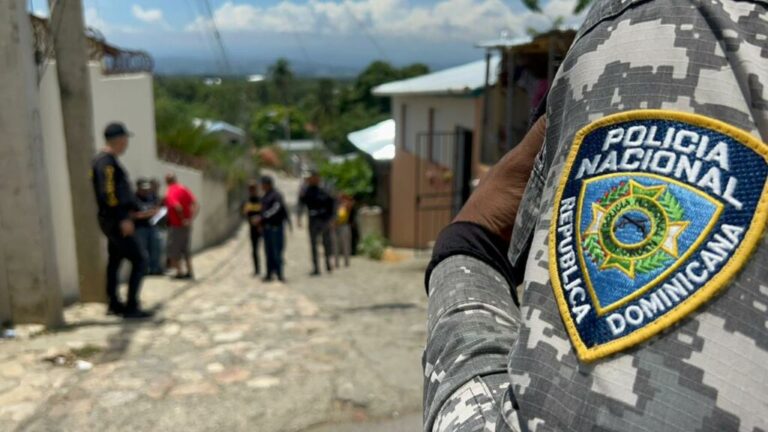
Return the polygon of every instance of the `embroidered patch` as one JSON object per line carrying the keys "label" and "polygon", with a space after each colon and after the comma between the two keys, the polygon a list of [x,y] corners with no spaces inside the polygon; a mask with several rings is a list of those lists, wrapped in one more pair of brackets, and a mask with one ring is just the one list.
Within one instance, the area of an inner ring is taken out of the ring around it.
{"label": "embroidered patch", "polygon": [[638,344],[675,323],[707,301],[732,278],[744,264],[763,233],[768,213],[768,146],[747,133],[722,122],[704,116],[660,110],[636,110],[609,116],[589,124],[575,136],[557,191],[549,239],[551,280],[561,315],[580,360],[591,361]]}

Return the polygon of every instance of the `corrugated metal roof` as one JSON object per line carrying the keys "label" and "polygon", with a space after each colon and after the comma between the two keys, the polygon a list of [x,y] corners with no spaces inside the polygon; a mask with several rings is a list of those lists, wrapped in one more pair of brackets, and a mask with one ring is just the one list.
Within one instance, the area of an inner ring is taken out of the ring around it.
{"label": "corrugated metal roof", "polygon": [[370,155],[377,160],[392,160],[395,155],[395,141],[396,129],[394,120],[388,119],[367,128],[350,133],[347,137],[350,142],[362,151]]}
{"label": "corrugated metal roof", "polygon": [[[415,94],[432,95],[467,95],[484,88],[485,84],[486,63],[484,59],[474,62],[432,73],[408,79],[383,84],[373,88],[373,94],[383,96]],[[491,59],[491,71],[489,79],[491,85],[495,84],[497,74],[495,73],[499,63],[499,57],[494,55]]]}
{"label": "corrugated metal roof", "polygon": [[192,123],[197,127],[202,126],[208,133],[227,132],[234,135],[245,137],[245,131],[240,128],[225,122],[221,121],[212,120],[195,118]]}

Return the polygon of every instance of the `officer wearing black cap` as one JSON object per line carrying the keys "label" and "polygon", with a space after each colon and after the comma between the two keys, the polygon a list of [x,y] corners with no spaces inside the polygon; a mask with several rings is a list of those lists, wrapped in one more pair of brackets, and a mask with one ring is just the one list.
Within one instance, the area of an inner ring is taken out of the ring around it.
{"label": "officer wearing black cap", "polygon": [[[146,269],[146,258],[134,235],[135,231],[133,217],[139,209],[127,173],[118,160],[119,156],[125,153],[128,145],[128,137],[132,135],[123,124],[114,122],[108,125],[104,130],[105,146],[92,161],[92,180],[98,206],[98,218],[100,227],[108,241],[108,258],[106,288],[108,300],[108,314],[118,315],[127,318],[148,318],[151,314],[140,309],[139,292]],[[129,286],[126,303],[121,302],[118,296],[118,272],[121,263],[125,258],[131,263],[132,268],[129,280]]]}

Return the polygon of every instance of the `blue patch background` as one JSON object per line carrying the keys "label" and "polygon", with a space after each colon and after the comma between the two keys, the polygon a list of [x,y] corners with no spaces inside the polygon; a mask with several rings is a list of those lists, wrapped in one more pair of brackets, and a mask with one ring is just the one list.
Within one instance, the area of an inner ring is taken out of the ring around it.
{"label": "blue patch background", "polygon": [[[731,175],[737,178],[738,184],[735,196],[743,205],[742,209],[738,210],[727,202],[720,200],[724,205],[723,212],[714,227],[691,257],[696,258],[714,234],[720,232],[722,223],[741,226],[748,231],[768,174],[768,167],[763,157],[744,144],[729,136],[712,129],[677,120],[656,119],[650,120],[642,119],[616,123],[596,129],[584,137],[575,159],[566,178],[561,200],[571,197],[578,198],[585,179],[607,174],[609,172],[576,180],[575,176],[582,158],[591,158],[600,152],[608,131],[619,126],[627,128],[635,125],[656,126],[659,131],[665,131],[670,127],[681,128],[708,135],[710,139],[710,149],[719,141],[725,142],[729,150],[730,171],[724,173],[724,179]],[[614,337],[603,317],[598,317],[593,306],[580,325],[576,323],[575,314],[570,314],[584,344],[589,348],[606,343],[627,335],[640,328],[628,325],[624,332]],[[647,297],[657,290],[667,280],[675,275],[676,271],[640,298]],[[717,162],[704,162],[700,173],[706,173],[711,166],[718,166]],[[694,207],[694,203],[678,198],[682,205],[687,209]],[[625,307],[636,303],[638,299],[611,312],[623,314]],[[580,277],[584,280],[580,265],[578,270],[570,279]],[[609,278],[601,283],[617,284],[618,279]],[[611,149],[616,149],[621,156],[623,147],[615,144]],[[716,268],[715,273],[720,271],[728,261],[726,260]],[[563,236],[556,231],[556,240],[558,245]],[[720,199],[704,189],[703,192],[715,199]],[[563,274],[558,263],[558,278]],[[591,218],[591,212],[584,212],[585,217]],[[688,184],[685,180],[669,177]],[[627,172],[620,169],[614,172]],[[689,219],[687,210],[685,219]],[[694,188],[699,189],[696,185],[691,184]],[[629,173],[640,173],[638,170]],[[566,299],[568,293],[563,292]],[[696,286],[697,291],[702,286]],[[688,263],[689,259],[680,266]],[[655,317],[661,316],[669,310]],[[651,322],[646,320],[645,325]]]}
{"label": "blue patch background", "polygon": [[[684,221],[690,221],[689,225],[678,238],[679,257],[685,254],[709,223],[716,210],[715,205],[692,192],[675,184],[664,182],[655,178],[646,177],[639,174],[632,176],[621,176],[590,183],[585,194],[580,230],[581,234],[587,229],[592,220],[591,204],[595,202],[604,195],[606,191],[619,185],[622,181],[627,183],[630,178],[645,186],[668,185],[668,189],[678,200],[685,210]],[[643,274],[637,274],[634,280],[630,278],[624,273],[616,269],[598,270],[598,265],[589,260],[589,255],[584,254],[585,260],[595,292],[603,308],[631,294],[648,283],[666,270],[672,264],[679,258],[670,259],[668,266],[651,273]]]}

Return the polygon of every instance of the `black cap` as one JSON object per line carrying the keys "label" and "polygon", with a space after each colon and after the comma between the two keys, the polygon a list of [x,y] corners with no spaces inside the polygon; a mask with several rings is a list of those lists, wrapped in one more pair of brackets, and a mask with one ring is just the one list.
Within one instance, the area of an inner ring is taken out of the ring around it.
{"label": "black cap", "polygon": [[106,140],[108,140],[119,137],[126,136],[132,136],[133,134],[127,130],[124,124],[119,122],[113,122],[108,124],[104,130],[104,136]]}
{"label": "black cap", "polygon": [[268,176],[265,175],[260,178],[260,183],[264,185],[270,185],[270,186],[274,184],[272,177]]}

